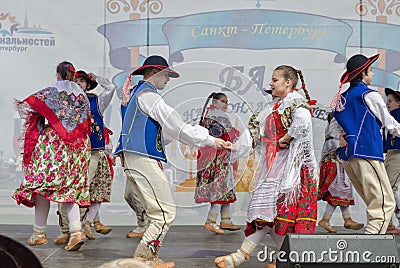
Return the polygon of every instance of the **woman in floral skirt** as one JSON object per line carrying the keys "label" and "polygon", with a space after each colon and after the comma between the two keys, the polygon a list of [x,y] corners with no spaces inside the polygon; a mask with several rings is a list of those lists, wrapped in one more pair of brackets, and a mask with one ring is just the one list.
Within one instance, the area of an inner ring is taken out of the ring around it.
{"label": "woman in floral skirt", "polygon": [[[105,111],[112,99],[116,88],[114,84],[106,78],[101,77],[91,73],[87,74],[83,69],[76,72],[76,82],[82,89],[86,93],[89,100],[91,113],[91,134],[90,132],[91,154],[88,170],[90,198],[91,203],[90,207],[81,209],[81,218],[83,222],[84,233],[88,239],[95,239],[95,235],[91,231],[91,226],[94,225],[96,232],[103,234],[108,234],[113,229],[100,222],[99,211],[102,202],[110,202],[111,186],[113,179],[113,164],[112,147],[109,136],[113,132],[105,127],[103,115]],[[63,205],[59,204],[59,209],[60,235],[54,240],[55,244],[64,244],[68,241],[69,235],[69,228],[68,219],[64,209]],[[97,87],[98,83],[105,89],[98,95],[89,92]]]}
{"label": "woman in floral skirt", "polygon": [[340,162],[336,153],[336,149],[346,146],[345,140],[341,137],[342,129],[339,125],[336,120],[333,119],[332,113],[329,113],[327,120],[328,124],[325,131],[325,141],[323,146],[320,167],[320,172],[318,194],[318,198],[327,202],[323,216],[323,217],[318,223],[319,226],[331,233],[335,233],[338,231],[330,225],[330,220],[336,208],[339,206],[341,211],[344,222],[344,228],[349,229],[358,230],[365,226],[361,223],[355,222],[351,219],[349,206],[355,204],[354,202],[352,186],[351,182],[344,170],[343,166]]}
{"label": "woman in floral skirt", "polygon": [[90,201],[87,172],[90,154],[90,107],[86,95],[80,87],[72,81],[75,76],[75,69],[70,62],[62,62],[57,67],[57,82],[52,85],[33,94],[22,101],[17,101],[16,105],[21,117],[25,119],[24,140],[24,148],[23,163],[25,178],[12,197],[19,203],[29,207],[35,207],[35,222],[32,235],[27,242],[32,246],[47,244],[48,240],[46,236],[47,219],[51,201],[64,204],[69,220],[70,239],[65,249],[69,251],[78,250],[84,242],[84,236],[81,231],[79,206],[90,206]]}
{"label": "woman in floral skirt", "polygon": [[[196,203],[210,202],[211,204],[207,219],[204,225],[205,228],[217,234],[224,234],[224,229],[229,231],[239,230],[241,227],[232,223],[231,218],[230,205],[236,201],[235,191],[234,168],[232,161],[230,152],[223,149],[216,149],[210,146],[199,148],[197,164],[197,176],[195,194],[194,198]],[[200,124],[209,130],[210,135],[220,138],[226,141],[235,142],[239,135],[239,131],[234,128],[231,123],[226,112],[228,105],[227,96],[223,93],[213,93],[208,97],[204,107]],[[221,219],[220,226],[216,225],[217,218],[220,213]],[[206,110],[210,98],[213,104]]]}
{"label": "woman in floral skirt", "polygon": [[[311,100],[305,86],[302,72],[286,65],[281,65],[274,70],[270,84],[272,95],[274,99],[269,110],[263,111],[262,115],[255,116],[250,120],[251,124],[250,128],[259,158],[260,164],[257,174],[257,183],[250,202],[247,218],[247,226],[245,230],[245,237],[240,248],[232,254],[215,258],[215,265],[221,268],[231,268],[239,266],[247,260],[252,252],[265,236],[269,233],[279,249],[286,233],[314,233],[317,214],[317,166],[314,153],[312,134],[312,111],[310,107],[315,101]],[[307,100],[297,92],[296,87],[299,77]],[[268,263],[266,267],[275,267],[275,263]]]}

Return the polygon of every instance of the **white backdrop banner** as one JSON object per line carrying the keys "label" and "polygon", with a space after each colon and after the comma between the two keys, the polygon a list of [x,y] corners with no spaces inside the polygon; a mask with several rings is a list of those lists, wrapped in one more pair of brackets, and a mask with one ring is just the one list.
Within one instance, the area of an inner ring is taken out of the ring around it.
{"label": "white backdrop banner", "polygon": [[[22,178],[18,157],[20,153],[18,140],[21,124],[13,106],[13,99],[23,99],[31,93],[56,81],[55,70],[58,63],[65,60],[72,62],[76,68],[109,78],[117,85],[118,91],[106,113],[106,124],[115,132],[111,140],[116,143],[121,126],[119,111],[122,85],[130,72],[142,63],[147,56],[157,54],[164,56],[181,75],[180,79],[173,79],[162,93],[169,104],[176,108],[186,122],[197,124],[206,98],[212,92],[224,92],[229,98],[228,113],[234,126],[241,131],[246,127],[250,115],[268,108],[269,95],[265,93],[274,68],[284,63],[302,70],[306,84],[312,98],[318,101],[314,111],[314,135],[316,156],[320,155],[328,110],[325,106],[338,90],[340,76],[344,72],[346,59],[359,52],[369,56],[378,52],[382,55],[373,66],[374,74],[373,86],[382,92],[382,88],[389,87],[398,90],[400,79],[400,1],[364,1],[354,0],[340,1],[318,0],[236,0],[202,1],[156,0],[72,0],[64,2],[45,0],[0,0],[0,72],[2,97],[0,101],[1,122],[0,141],[0,184],[4,194],[0,195],[0,203],[5,204],[12,210],[17,207],[10,196]],[[207,205],[194,205],[193,196],[193,185],[196,175],[197,148],[174,142],[167,147],[169,162],[165,169],[179,209],[177,223],[194,224],[204,222]],[[132,221],[131,212],[123,200],[124,176],[121,168],[117,166],[111,203],[103,207],[103,212],[112,224],[125,224]],[[251,158],[239,161],[237,179],[238,200],[235,206],[234,217],[243,222],[251,189],[252,177],[255,170],[255,159]],[[2,218],[6,222],[31,222],[33,211],[19,206],[20,214],[12,217]],[[364,206],[357,196],[356,200],[358,208],[354,218],[365,222]],[[140,79],[134,77],[132,84]],[[99,86],[95,92],[103,90]],[[195,217],[184,217],[189,214]]]}

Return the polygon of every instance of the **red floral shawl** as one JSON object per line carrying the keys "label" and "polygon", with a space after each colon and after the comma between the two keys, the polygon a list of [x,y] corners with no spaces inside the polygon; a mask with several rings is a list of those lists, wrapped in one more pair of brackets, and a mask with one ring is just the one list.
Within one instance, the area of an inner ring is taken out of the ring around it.
{"label": "red floral shawl", "polygon": [[20,114],[21,118],[25,119],[24,148],[24,167],[28,164],[39,137],[41,131],[46,127],[46,119],[48,123],[54,129],[63,141],[67,144],[86,139],[90,132],[90,106],[86,95],[83,91],[76,83],[69,81],[60,81],[31,95],[22,101],[16,101],[16,107]]}

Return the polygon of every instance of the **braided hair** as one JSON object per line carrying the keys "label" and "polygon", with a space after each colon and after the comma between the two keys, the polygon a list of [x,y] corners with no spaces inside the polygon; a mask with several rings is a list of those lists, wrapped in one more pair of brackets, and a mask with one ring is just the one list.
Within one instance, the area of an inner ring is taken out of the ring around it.
{"label": "braided hair", "polygon": [[293,89],[295,89],[298,82],[298,78],[300,78],[301,82],[301,87],[303,90],[305,94],[307,101],[311,101],[311,99],[308,91],[306,88],[304,78],[301,70],[297,70],[290,66],[286,65],[281,65],[276,68],[275,67],[275,71],[279,70],[282,71],[282,75],[286,80],[289,79],[293,82]]}
{"label": "braided hair", "polygon": [[218,100],[223,96],[227,97],[226,96],[224,93],[220,92],[216,93],[217,92],[212,92],[207,98],[207,99],[203,107],[201,116],[200,121],[199,123],[201,124],[203,122],[206,112],[208,104],[211,99],[214,100]]}
{"label": "braided hair", "polygon": [[75,76],[75,69],[71,62],[64,61],[57,65],[56,71],[60,76],[63,80],[70,80],[70,81],[74,80]]}
{"label": "braided hair", "polygon": [[309,101],[311,101],[310,94],[309,96],[309,92],[306,88],[304,78],[301,70],[297,70],[297,73],[300,79],[302,84],[301,88],[302,88],[305,94],[306,99]]}

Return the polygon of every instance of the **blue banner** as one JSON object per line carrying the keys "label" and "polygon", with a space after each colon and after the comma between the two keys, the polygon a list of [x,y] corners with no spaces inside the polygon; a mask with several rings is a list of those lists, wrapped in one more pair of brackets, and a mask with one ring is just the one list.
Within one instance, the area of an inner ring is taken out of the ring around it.
{"label": "blue banner", "polygon": [[165,23],[163,27],[163,31],[166,36],[171,54],[188,49],[212,47],[215,48],[237,48],[263,50],[268,49],[296,48],[315,49],[331,51],[341,55],[345,55],[346,43],[352,31],[351,27],[348,24],[336,19],[315,15],[295,12],[264,10],[234,10],[230,11],[222,11],[198,14],[172,19]]}
{"label": "blue banner", "polygon": [[[298,12],[252,9],[248,10],[233,10],[194,14],[176,18],[160,18],[123,21],[99,26],[98,31],[106,37],[110,45],[110,61],[113,66],[126,72],[120,73],[116,80],[123,81],[122,77],[131,70],[130,56],[130,47],[155,46],[168,46],[170,54],[170,63],[184,61],[181,51],[199,48],[234,48],[260,50],[273,49],[312,49],[330,51],[337,54],[335,58],[336,63],[346,63],[346,47],[362,47],[382,49],[386,49],[386,71],[374,68],[375,76],[373,85],[382,86],[389,86],[397,90],[400,82],[400,77],[390,72],[400,70],[400,26],[373,22],[363,22],[362,45],[360,43],[360,21],[345,20]],[[386,36],[390,32],[390,39]]]}
{"label": "blue banner", "polygon": [[390,55],[386,59],[386,64],[385,69],[389,71],[395,71],[400,70],[400,26],[391,24],[372,22],[362,22],[362,44],[360,44],[360,22],[352,20],[343,20],[347,23],[353,28],[353,32],[348,41],[347,44],[348,47],[356,47],[377,48],[384,49],[388,51]]}
{"label": "blue banner", "polygon": [[131,20],[112,23],[103,25],[98,28],[98,32],[102,34],[108,41],[110,45],[110,63],[116,68],[123,70],[131,70],[131,63],[130,61],[131,57],[129,47],[139,47],[148,45],[151,46],[156,46],[167,45],[167,39],[162,31],[162,27],[170,18],[156,18],[149,20],[149,31],[147,31],[147,20]]}

